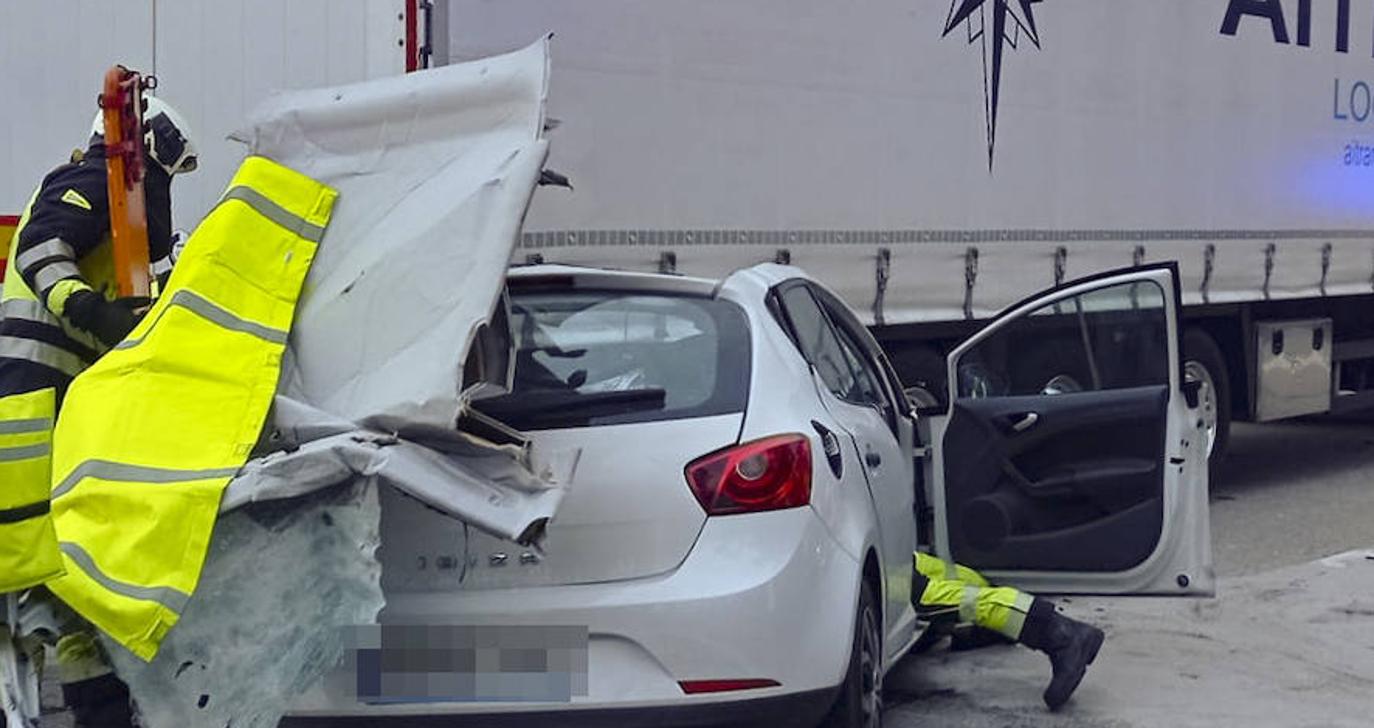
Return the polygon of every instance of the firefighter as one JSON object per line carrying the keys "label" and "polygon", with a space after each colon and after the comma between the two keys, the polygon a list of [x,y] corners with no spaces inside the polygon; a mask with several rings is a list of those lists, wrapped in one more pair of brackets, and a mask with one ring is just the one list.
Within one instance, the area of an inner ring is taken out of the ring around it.
{"label": "firefighter", "polygon": [[956,649],[962,645],[977,646],[994,639],[1019,643],[1047,654],[1051,662],[1052,679],[1041,697],[1052,712],[1063,706],[1078,686],[1104,641],[1103,630],[1059,614],[1052,602],[1009,587],[992,587],[980,574],[962,565],[951,565],[933,556],[917,551],[915,558],[912,591],[918,615],[930,624],[918,642],[917,651],[926,649],[945,635],[954,634]]}
{"label": "firefighter", "polygon": [[[63,573],[49,511],[51,430],[68,386],[78,374],[132,331],[149,300],[141,298],[116,298],[110,228],[103,115],[97,113],[88,148],[46,176],[28,204],[12,241],[0,302],[0,593],[35,586]],[[147,97],[144,112],[145,171],[144,186],[150,259],[154,273],[163,283],[170,270],[172,239],[170,186],[173,176],[196,169],[198,155],[188,126],[176,109],[154,97]],[[127,688],[114,674],[89,625],[72,612],[55,603],[60,619],[57,659],[64,695],[80,726],[123,726],[133,724]],[[37,589],[24,602],[54,602],[52,597]]]}

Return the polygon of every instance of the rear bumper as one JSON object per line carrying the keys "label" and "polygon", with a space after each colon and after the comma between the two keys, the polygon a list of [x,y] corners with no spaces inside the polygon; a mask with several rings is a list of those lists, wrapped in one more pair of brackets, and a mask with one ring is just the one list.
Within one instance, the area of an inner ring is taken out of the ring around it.
{"label": "rear bumper", "polygon": [[[398,702],[381,705],[362,704],[339,687],[349,680],[327,680],[295,705],[289,725],[377,725],[398,717],[406,725],[427,725],[426,718],[483,715],[482,726],[544,720],[543,725],[621,725],[643,718],[651,725],[694,725],[746,719],[762,724],[785,724],[792,713],[813,722],[834,694],[848,662],[861,566],[835,542],[810,507],[769,513],[708,519],[694,548],[679,569],[660,577],[609,584],[391,595],[382,622],[395,625],[586,626],[588,635],[587,695],[575,695],[570,702]],[[761,678],[780,683],[775,687],[727,692],[686,695],[678,680]]]}
{"label": "rear bumper", "polygon": [[[779,728],[811,728],[829,708],[836,696],[837,687],[775,697],[718,703],[647,707],[602,708],[565,707],[557,710],[539,709],[480,715],[480,725],[486,728],[604,728],[611,725],[620,728],[720,728],[724,726],[767,726]],[[455,716],[451,714],[408,715],[290,716],[279,722],[280,728],[442,728],[453,728]]]}

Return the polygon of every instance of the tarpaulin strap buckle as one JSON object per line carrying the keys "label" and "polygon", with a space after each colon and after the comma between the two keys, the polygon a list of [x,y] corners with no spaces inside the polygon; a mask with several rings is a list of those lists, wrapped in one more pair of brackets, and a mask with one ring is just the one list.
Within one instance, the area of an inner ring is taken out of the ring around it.
{"label": "tarpaulin strap buckle", "polygon": [[1264,299],[1270,299],[1270,288],[1275,262],[1277,247],[1274,242],[1269,242],[1265,248],[1264,277],[1262,292]]}
{"label": "tarpaulin strap buckle", "polygon": [[1209,289],[1214,269],[1216,254],[1216,245],[1213,243],[1209,243],[1205,246],[1204,253],[1204,270],[1200,290],[1203,303],[1210,303],[1210,298]]}
{"label": "tarpaulin strap buckle", "polygon": [[885,324],[884,309],[884,300],[889,278],[891,263],[891,251],[887,248],[880,248],[876,259],[875,280],[876,289],[873,310],[876,325],[881,325]]}
{"label": "tarpaulin strap buckle", "polygon": [[[1065,278],[1067,265],[1068,249],[1064,246],[1059,246],[1055,249],[1053,261],[1053,284],[1055,288],[1062,286]],[[1054,310],[1056,314],[1063,313],[1059,303],[1054,303]]]}
{"label": "tarpaulin strap buckle", "polygon": [[1332,259],[1333,247],[1332,243],[1328,242],[1323,244],[1321,251],[1321,269],[1320,292],[1322,296],[1327,296],[1327,281]]}
{"label": "tarpaulin strap buckle", "polygon": [[968,247],[965,253],[965,291],[963,308],[965,320],[970,320],[974,319],[973,310],[973,298],[974,288],[978,274],[978,266],[979,252],[976,247]]}
{"label": "tarpaulin strap buckle", "polygon": [[[1135,245],[1132,255],[1132,266],[1137,267],[1144,265],[1146,255],[1146,249],[1144,245]],[[1130,292],[1130,298],[1133,310],[1137,310],[1140,308],[1139,293],[1139,284],[1132,284]]]}

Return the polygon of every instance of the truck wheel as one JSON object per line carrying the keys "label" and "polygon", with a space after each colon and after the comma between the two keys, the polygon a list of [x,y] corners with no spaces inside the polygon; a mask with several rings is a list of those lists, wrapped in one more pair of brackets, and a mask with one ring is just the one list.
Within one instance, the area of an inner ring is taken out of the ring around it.
{"label": "truck wheel", "polygon": [[1216,342],[1203,329],[1192,328],[1185,330],[1183,339],[1184,381],[1200,381],[1199,407],[1205,430],[1210,478],[1214,481],[1228,444],[1232,414],[1230,384],[1224,357]]}
{"label": "truck wheel", "polygon": [[926,346],[920,346],[897,351],[895,356],[890,356],[890,360],[904,388],[918,407],[939,407],[947,398],[946,359],[934,349]]}
{"label": "truck wheel", "polygon": [[1037,394],[1066,394],[1090,390],[1094,387],[1091,372],[1086,369],[1086,360],[1079,344],[1057,337],[1031,346],[1029,352],[1014,365],[1015,371],[1011,385],[1011,393],[1024,395]]}
{"label": "truck wheel", "polygon": [[825,728],[879,728],[881,723],[882,703],[882,643],[881,620],[871,586],[865,580],[861,584],[849,664],[836,701],[821,724]]}

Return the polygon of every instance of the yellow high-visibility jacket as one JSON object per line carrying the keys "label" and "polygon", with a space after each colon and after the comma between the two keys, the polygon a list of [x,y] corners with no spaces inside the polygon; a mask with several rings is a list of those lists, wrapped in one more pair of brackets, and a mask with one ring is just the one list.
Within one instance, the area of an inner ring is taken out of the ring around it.
{"label": "yellow high-visibility jacket", "polygon": [[279,377],[281,361],[300,290],[338,195],[333,189],[264,158],[251,156],[242,164],[221,201],[191,236],[164,293],[130,336],[77,377],[69,389],[53,435],[51,508],[66,574],[48,583],[49,588],[79,613],[143,659],[150,660],[196,588],[224,487],[246,460],[263,427]]}
{"label": "yellow high-visibility jacket", "polygon": [[57,547],[48,494],[53,421],[56,403],[56,389],[45,388],[37,391],[0,398],[0,594],[23,589],[42,583],[61,574],[63,570]]}

